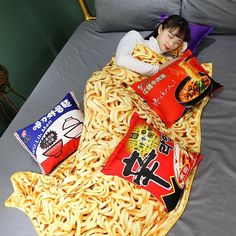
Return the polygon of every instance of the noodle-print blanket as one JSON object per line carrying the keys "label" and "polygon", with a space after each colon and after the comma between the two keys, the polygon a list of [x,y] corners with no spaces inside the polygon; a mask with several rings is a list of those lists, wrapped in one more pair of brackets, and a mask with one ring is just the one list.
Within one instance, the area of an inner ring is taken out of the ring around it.
{"label": "noodle-print blanket", "polygon": [[[37,233],[42,236],[73,235],[161,235],[166,235],[171,228],[176,222],[183,212],[188,200],[193,179],[197,167],[193,170],[186,183],[184,193],[176,209],[167,214],[160,202],[147,191],[118,177],[104,175],[100,171],[116,146],[127,132],[132,114],[136,112],[150,124],[165,133],[177,142],[195,152],[199,152],[201,139],[200,120],[201,112],[208,99],[206,98],[174,124],[171,129],[167,129],[160,119],[150,108],[132,89],[129,85],[141,79],[140,75],[125,69],[116,66],[113,59],[100,71],[95,72],[87,83],[84,96],[85,121],[80,143],[79,149],[59,166],[50,176],[29,172],[23,172],[15,173],[11,178],[14,189],[13,194],[5,201],[6,207],[15,207],[25,212],[31,220]],[[158,56],[152,51],[140,45],[133,53],[140,59],[153,63],[157,62]],[[205,68],[211,70],[211,65],[206,63]]]}

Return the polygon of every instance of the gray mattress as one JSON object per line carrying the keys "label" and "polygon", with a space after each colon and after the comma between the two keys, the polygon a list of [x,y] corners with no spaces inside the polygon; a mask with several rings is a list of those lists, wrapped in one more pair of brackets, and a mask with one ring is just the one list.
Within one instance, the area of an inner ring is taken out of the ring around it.
{"label": "gray mattress", "polygon": [[[173,236],[201,236],[212,235],[216,236],[229,235],[236,235],[236,157],[234,148],[236,148],[236,71],[235,63],[236,47],[236,35],[213,35],[205,39],[201,46],[198,55],[199,62],[213,62],[213,78],[224,85],[224,89],[210,100],[202,115],[202,143],[201,150],[204,156],[197,171],[193,184],[189,201],[186,210],[168,235]],[[1,235],[32,236],[36,234],[30,221],[26,215],[18,209],[5,207],[4,202],[13,191],[10,177],[14,172],[25,171],[40,172],[38,166],[30,156],[22,147],[12,134],[18,129],[28,125],[47,112],[68,92],[72,90],[83,105],[83,91],[87,80],[93,71],[101,69],[109,60],[114,53],[117,45],[124,33],[96,33],[96,21],[92,22],[85,22],[80,25],[42,78],[0,140],[0,219]],[[141,32],[145,35],[150,32]]]}

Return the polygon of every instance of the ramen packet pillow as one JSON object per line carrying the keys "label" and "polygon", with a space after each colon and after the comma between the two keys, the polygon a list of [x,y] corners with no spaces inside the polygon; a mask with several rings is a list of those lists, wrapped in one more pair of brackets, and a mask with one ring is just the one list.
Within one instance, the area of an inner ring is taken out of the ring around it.
{"label": "ramen packet pillow", "polygon": [[203,155],[199,153],[192,153],[181,147],[167,136],[148,124],[136,113],[134,113],[131,119],[129,129],[124,137],[117,146],[105,164],[105,165],[101,171],[105,174],[118,176],[152,193],[164,206],[166,211],[169,212],[175,208],[179,200],[184,189],[185,182],[193,168],[198,165]]}
{"label": "ramen packet pillow", "polygon": [[56,166],[78,149],[80,138],[82,132],[83,124],[84,117],[79,104],[73,92],[70,92],[55,106],[47,113],[37,120],[31,124],[23,128],[16,131],[14,135],[17,139],[22,145],[30,154],[38,164],[43,174],[48,174],[52,172]]}
{"label": "ramen packet pillow", "polygon": [[153,109],[166,125],[167,127],[171,127],[178,119],[182,117],[185,112],[189,110],[192,106],[196,104],[206,96],[209,95],[223,87],[223,86],[212,79],[207,72],[194,56],[190,50],[187,50],[180,58],[155,74],[133,84],[132,87],[150,106]]}

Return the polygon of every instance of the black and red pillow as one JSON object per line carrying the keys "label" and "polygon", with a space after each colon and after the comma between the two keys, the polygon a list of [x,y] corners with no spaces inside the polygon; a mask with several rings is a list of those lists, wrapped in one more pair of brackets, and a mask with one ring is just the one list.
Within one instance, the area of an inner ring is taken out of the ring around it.
{"label": "black and red pillow", "polygon": [[215,91],[223,87],[223,86],[213,80],[199,62],[192,54],[190,50],[188,50],[178,59],[168,66],[153,75],[133,84],[132,87],[150,106],[164,122],[167,127],[171,127],[178,119],[182,117],[184,113],[201,100],[208,95],[211,95]]}

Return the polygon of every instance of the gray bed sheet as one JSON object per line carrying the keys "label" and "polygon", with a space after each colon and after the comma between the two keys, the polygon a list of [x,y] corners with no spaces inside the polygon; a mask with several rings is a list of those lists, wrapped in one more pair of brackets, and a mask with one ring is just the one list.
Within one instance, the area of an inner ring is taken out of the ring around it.
{"label": "gray bed sheet", "polygon": [[[205,108],[201,118],[202,130],[202,143],[201,150],[204,156],[197,171],[193,184],[189,201],[185,211],[174,227],[169,232],[168,236],[201,236],[212,235],[216,236],[229,235],[236,235],[236,156],[235,151],[236,145],[236,68],[234,64],[236,53],[236,35],[213,35],[204,40],[198,53],[198,59],[202,62],[213,62],[213,78],[225,86],[222,92],[213,97]],[[100,69],[107,63],[114,53],[117,45],[124,33],[96,33],[96,21],[84,22],[79,26],[40,81],[17,115],[3,135],[0,140],[0,223],[1,235],[34,236],[36,233],[28,217],[18,209],[5,207],[4,202],[13,191],[10,177],[14,172],[25,171],[40,172],[39,167],[13,136],[14,131],[33,122],[46,113],[68,92],[73,90],[79,101],[83,106],[83,93],[86,82],[93,72]],[[146,36],[150,32],[142,32]]]}

